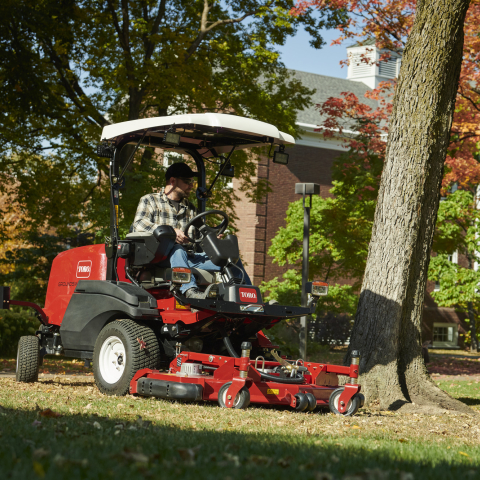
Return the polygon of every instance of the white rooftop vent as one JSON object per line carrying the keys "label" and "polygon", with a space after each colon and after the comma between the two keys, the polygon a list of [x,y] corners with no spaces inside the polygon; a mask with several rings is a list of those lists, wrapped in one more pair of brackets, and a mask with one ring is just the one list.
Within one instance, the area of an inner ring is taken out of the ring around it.
{"label": "white rooftop vent", "polygon": [[364,83],[371,88],[377,88],[380,82],[385,81],[392,80],[398,77],[401,63],[401,53],[390,51],[390,60],[379,62],[380,55],[387,50],[379,50],[375,45],[375,40],[368,40],[361,45],[357,44],[347,48],[347,53],[349,62],[347,79]]}

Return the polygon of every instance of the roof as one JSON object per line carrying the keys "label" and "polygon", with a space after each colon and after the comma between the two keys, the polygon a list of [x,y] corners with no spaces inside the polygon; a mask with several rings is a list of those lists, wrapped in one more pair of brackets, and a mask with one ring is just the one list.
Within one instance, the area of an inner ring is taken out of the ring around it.
{"label": "roof", "polygon": [[365,93],[371,90],[366,84],[359,82],[333,77],[294,70],[289,71],[294,74],[296,79],[300,80],[303,85],[308,88],[316,91],[311,98],[311,105],[304,110],[298,112],[297,117],[298,124],[316,125],[320,125],[325,118],[321,116],[316,106],[325,102],[329,97],[340,97],[342,92],[350,92],[355,94],[362,103],[364,103],[374,109],[378,108],[378,102],[369,98],[365,98]]}
{"label": "roof", "polygon": [[234,144],[241,149],[273,144],[282,145],[295,143],[294,138],[289,134],[279,131],[275,126],[252,119],[233,115],[213,113],[204,113],[200,114],[191,114],[154,117],[123,122],[107,126],[103,128],[101,139],[117,143],[127,141],[134,144],[144,136],[146,143],[161,146],[165,132],[173,127],[181,136],[181,147],[174,149],[180,151],[184,148],[196,149],[202,155],[207,157],[215,154],[229,152]]}

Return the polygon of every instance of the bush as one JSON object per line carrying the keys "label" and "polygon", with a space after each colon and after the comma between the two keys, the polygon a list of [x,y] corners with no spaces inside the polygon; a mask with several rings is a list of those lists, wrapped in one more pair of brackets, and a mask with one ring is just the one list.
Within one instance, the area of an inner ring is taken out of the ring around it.
{"label": "bush", "polygon": [[317,342],[322,345],[344,345],[351,335],[352,323],[350,316],[344,314],[336,315],[334,313],[328,312],[325,316],[319,317],[315,320],[310,322],[310,336]]}
{"label": "bush", "polygon": [[39,326],[39,321],[28,312],[15,312],[8,310],[0,310],[0,356],[16,356],[17,345],[20,337],[26,335],[34,335]]}

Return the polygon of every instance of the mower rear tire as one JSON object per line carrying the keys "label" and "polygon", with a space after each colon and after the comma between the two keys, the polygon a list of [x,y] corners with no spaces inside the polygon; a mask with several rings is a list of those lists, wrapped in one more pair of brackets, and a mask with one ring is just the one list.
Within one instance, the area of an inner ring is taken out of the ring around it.
{"label": "mower rear tire", "polygon": [[30,383],[38,381],[40,355],[39,340],[37,336],[22,336],[19,341],[17,350],[16,373],[16,381],[21,382]]}
{"label": "mower rear tire", "polygon": [[157,337],[151,328],[129,319],[113,321],[104,327],[97,338],[94,349],[93,362],[93,370],[95,382],[101,392],[108,395],[122,396],[128,393],[131,380],[137,371],[146,368],[155,369],[159,361],[160,351]]}
{"label": "mower rear tire", "polygon": [[[250,393],[247,387],[243,387],[238,393],[235,398],[233,408],[238,409],[245,409],[249,406],[250,402]],[[227,392],[229,388],[232,384],[232,382],[228,382],[221,387],[219,391],[218,398],[218,402],[221,408],[228,408],[226,405],[226,398]]]}
{"label": "mower rear tire", "polygon": [[344,390],[344,387],[341,387],[334,390],[330,397],[329,402],[330,411],[336,415],[351,416],[355,415],[360,407],[362,406],[362,399],[359,394],[355,394],[350,400],[344,413],[339,412],[338,408],[339,406],[339,399]]}

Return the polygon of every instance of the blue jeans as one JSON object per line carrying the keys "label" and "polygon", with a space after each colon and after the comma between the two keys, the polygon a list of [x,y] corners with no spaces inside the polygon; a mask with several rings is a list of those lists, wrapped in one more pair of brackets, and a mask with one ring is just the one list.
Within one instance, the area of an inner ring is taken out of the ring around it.
{"label": "blue jeans", "polygon": [[[176,243],[169,253],[169,259],[171,268],[179,267],[188,268],[197,268],[213,272],[220,272],[222,268],[214,264],[205,253],[199,253],[192,255],[188,255],[184,248]],[[197,286],[194,276],[192,275],[190,282],[181,286],[180,291],[183,293],[189,289]],[[245,283],[248,285],[252,285],[251,281],[248,275],[245,271],[240,258],[236,265],[243,271]],[[235,278],[243,278],[239,269],[232,268]]]}

